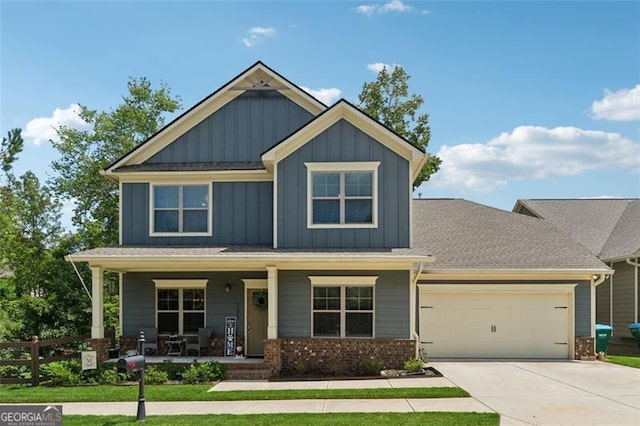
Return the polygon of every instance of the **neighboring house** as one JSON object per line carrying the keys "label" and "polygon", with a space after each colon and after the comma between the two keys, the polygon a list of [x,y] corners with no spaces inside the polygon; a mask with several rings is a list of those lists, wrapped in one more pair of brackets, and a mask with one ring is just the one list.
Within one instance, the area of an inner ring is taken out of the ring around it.
{"label": "neighboring house", "polygon": [[270,371],[356,368],[364,357],[373,356],[392,368],[400,366],[415,354],[420,339],[431,357],[530,358],[570,358],[593,353],[594,285],[611,271],[588,251],[542,221],[460,200],[412,200],[412,183],[426,160],[425,153],[343,99],[329,108],[259,61],[102,172],[120,187],[120,244],[69,255],[70,260],[88,262],[93,274],[93,344],[103,353],[102,287],[104,270],[120,272],[121,347],[132,347],[139,329],[156,327],[161,340],[170,334],[194,335],[200,327],[213,328],[212,353],[221,356],[227,316],[237,318],[237,337],[247,355],[262,356]]}
{"label": "neighboring house", "polygon": [[640,322],[639,308],[640,298],[638,287],[640,272],[640,199],[633,199],[536,199],[518,200],[513,210],[518,213],[545,219],[584,246],[614,270],[616,273],[597,287],[596,312],[597,323],[610,325],[614,328],[612,343],[624,343],[636,347],[627,327],[632,323]]}

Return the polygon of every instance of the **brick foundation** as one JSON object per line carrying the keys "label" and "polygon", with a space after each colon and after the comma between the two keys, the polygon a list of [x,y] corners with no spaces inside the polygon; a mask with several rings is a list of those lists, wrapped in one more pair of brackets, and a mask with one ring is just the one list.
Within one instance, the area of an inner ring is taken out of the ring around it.
{"label": "brick foundation", "polygon": [[87,346],[89,348],[96,351],[96,354],[98,363],[105,362],[108,358],[108,351],[111,346],[111,338],[98,338],[96,339],[90,338],[86,340]]}
{"label": "brick foundation", "polygon": [[274,374],[282,373],[302,375],[310,373],[328,375],[334,375],[357,374],[362,372],[362,360],[368,357],[372,357],[384,364],[385,368],[402,368],[405,361],[415,357],[415,341],[407,339],[327,339],[315,338],[311,339],[297,338],[282,338],[275,340],[265,340],[264,348],[265,366],[271,369]]}
{"label": "brick foundation", "polygon": [[[212,336],[210,339],[210,344],[209,348],[201,350],[201,356],[224,356],[224,342],[225,340],[223,336]],[[120,353],[124,353],[128,350],[137,350],[138,344],[138,336],[120,336]],[[167,349],[166,341],[169,339],[168,336],[158,336],[158,356],[166,356],[168,347]],[[236,337],[236,346],[244,345],[244,337]],[[189,355],[194,356],[195,352],[190,351]]]}
{"label": "brick foundation", "polygon": [[596,360],[596,355],[594,351],[595,346],[594,345],[595,342],[594,337],[582,336],[584,337],[575,337],[575,360]]}

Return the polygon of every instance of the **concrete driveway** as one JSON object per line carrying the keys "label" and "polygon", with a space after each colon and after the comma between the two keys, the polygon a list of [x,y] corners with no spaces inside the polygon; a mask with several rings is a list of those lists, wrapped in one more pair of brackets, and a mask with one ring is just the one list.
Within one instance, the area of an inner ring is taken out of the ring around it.
{"label": "concrete driveway", "polygon": [[544,424],[629,424],[640,425],[640,370],[601,362],[573,361],[545,362],[521,362],[515,361],[493,362],[434,362],[430,363],[452,382],[466,390],[481,403],[501,414],[501,425]]}

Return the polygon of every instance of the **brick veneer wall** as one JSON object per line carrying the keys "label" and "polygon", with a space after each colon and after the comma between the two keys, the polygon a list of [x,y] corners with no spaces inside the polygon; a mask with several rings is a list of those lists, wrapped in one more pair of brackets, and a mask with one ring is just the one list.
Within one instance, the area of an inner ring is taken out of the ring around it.
{"label": "brick veneer wall", "polygon": [[[224,344],[225,340],[223,336],[212,336],[210,339],[210,344],[209,348],[201,350],[201,356],[224,356]],[[128,350],[137,350],[138,344],[138,336],[120,336],[120,353],[122,354]],[[168,340],[168,336],[158,336],[158,356],[165,356],[167,353],[167,348],[166,341]],[[236,346],[244,345],[244,337],[236,337]],[[189,355],[193,356],[196,353],[190,351]]]}
{"label": "brick veneer wall", "polygon": [[318,373],[328,375],[337,375],[358,373],[362,372],[362,360],[368,357],[374,358],[382,363],[385,368],[402,368],[405,361],[415,357],[415,341],[407,339],[360,339],[283,338],[271,340],[265,340],[264,350],[265,364],[275,375],[281,372],[302,375],[309,373]]}
{"label": "brick veneer wall", "polygon": [[575,360],[595,360],[594,345],[595,342],[594,337],[575,337]]}
{"label": "brick veneer wall", "polygon": [[108,351],[111,346],[111,338],[98,338],[94,339],[90,338],[86,340],[87,346],[89,348],[96,351],[97,360],[100,364],[108,359]]}

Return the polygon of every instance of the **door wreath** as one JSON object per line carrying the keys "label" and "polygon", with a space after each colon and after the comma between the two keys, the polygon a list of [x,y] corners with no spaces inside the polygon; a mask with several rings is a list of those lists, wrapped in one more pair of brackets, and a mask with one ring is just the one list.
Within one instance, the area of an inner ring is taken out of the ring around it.
{"label": "door wreath", "polygon": [[267,293],[263,291],[259,292],[254,292],[252,296],[252,302],[253,306],[260,310],[264,310],[267,309],[267,305],[268,301]]}

